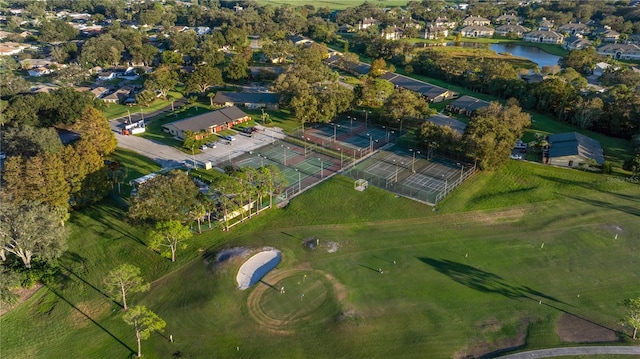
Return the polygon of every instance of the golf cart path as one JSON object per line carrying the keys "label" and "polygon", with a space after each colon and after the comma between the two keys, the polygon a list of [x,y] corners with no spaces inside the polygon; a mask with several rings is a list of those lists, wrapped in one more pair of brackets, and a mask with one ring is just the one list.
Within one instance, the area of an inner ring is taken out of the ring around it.
{"label": "golf cart path", "polygon": [[610,355],[614,354],[619,355],[640,355],[640,346],[586,346],[582,347],[570,347],[546,349],[530,351],[507,355],[497,357],[501,359],[519,359],[544,358],[564,356],[575,355]]}

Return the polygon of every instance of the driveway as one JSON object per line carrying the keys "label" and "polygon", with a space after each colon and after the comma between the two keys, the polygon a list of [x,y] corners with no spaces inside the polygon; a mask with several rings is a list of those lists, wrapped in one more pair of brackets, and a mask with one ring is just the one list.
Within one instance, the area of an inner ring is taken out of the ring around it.
{"label": "driveway", "polygon": [[544,358],[564,356],[589,355],[640,355],[640,346],[587,346],[583,347],[575,347],[557,348],[529,351],[497,357],[501,359],[527,359]]}

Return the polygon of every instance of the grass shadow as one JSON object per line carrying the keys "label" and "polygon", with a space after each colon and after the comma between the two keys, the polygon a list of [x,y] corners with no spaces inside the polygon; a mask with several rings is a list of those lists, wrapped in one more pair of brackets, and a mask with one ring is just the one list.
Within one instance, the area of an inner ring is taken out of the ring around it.
{"label": "grass shadow", "polygon": [[53,288],[45,284],[46,288],[48,289],[55,295],[70,306],[79,313],[111,337],[125,348],[131,353],[129,357],[131,357],[137,353],[137,352],[117,337],[107,329],[88,315],[81,310],[69,301],[61,294]]}
{"label": "grass shadow", "polygon": [[638,208],[626,205],[621,205],[589,198],[574,196],[567,196],[566,197],[598,207],[615,210],[625,213],[637,216],[640,216],[640,208]]}
{"label": "grass shadow", "polygon": [[510,299],[527,299],[538,302],[542,298],[550,301],[567,305],[567,304],[551,296],[526,286],[514,286],[506,282],[506,280],[500,276],[465,264],[444,259],[438,259],[422,257],[418,259],[424,263],[429,265],[439,272],[449,277],[453,280],[472,289],[482,292],[499,294]]}
{"label": "grass shadow", "polygon": [[377,273],[380,273],[380,271],[381,270],[377,269],[361,264],[358,265],[364,268],[368,269]]}

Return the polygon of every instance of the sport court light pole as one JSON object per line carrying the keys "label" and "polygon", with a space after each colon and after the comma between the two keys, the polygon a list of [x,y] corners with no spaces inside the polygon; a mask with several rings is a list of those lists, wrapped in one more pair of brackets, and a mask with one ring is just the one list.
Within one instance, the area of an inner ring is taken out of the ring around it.
{"label": "sport court light pole", "polygon": [[340,167],[342,170],[343,164],[343,153],[341,149],[342,148],[336,148],[340,151],[341,163]]}
{"label": "sport court light pole", "polygon": [[301,191],[301,173],[296,167],[295,170],[298,174],[299,180],[298,182],[299,186],[298,193],[302,192]]}
{"label": "sport court light pole", "polygon": [[323,177],[323,169],[324,171],[323,160],[320,158],[317,159],[320,161],[321,167],[321,180]]}
{"label": "sport court light pole", "polygon": [[413,153],[412,160],[412,172],[415,173],[415,169],[414,167],[416,155],[417,154],[415,153],[420,154],[420,151],[415,150],[413,149],[409,149],[409,151]]}
{"label": "sport court light pole", "polygon": [[350,128],[349,132],[351,135],[352,131],[353,121],[353,117],[349,116],[348,115],[348,119],[350,120]]}

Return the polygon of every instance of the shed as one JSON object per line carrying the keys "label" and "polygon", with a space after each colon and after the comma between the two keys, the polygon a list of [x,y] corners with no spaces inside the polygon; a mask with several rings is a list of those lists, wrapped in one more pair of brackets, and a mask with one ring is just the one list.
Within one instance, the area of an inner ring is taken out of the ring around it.
{"label": "shed", "polygon": [[549,141],[548,164],[572,168],[580,167],[586,165],[589,160],[593,160],[599,165],[603,165],[605,161],[602,147],[598,141],[576,132],[568,132],[570,133],[553,134],[549,136]]}

